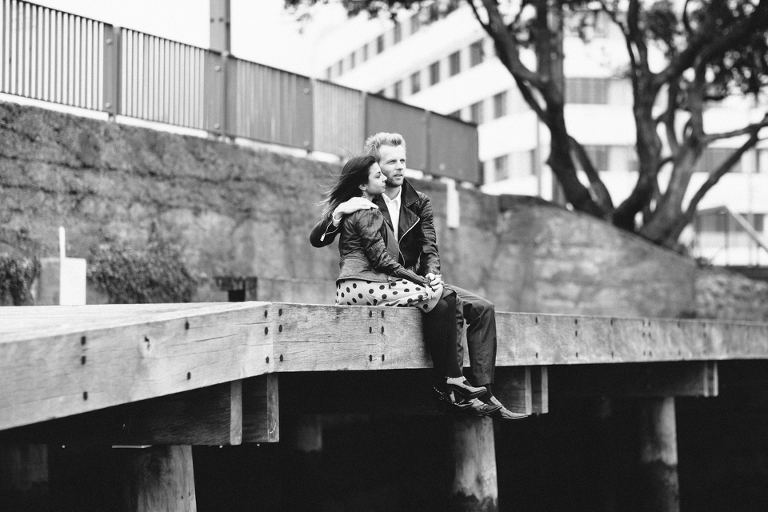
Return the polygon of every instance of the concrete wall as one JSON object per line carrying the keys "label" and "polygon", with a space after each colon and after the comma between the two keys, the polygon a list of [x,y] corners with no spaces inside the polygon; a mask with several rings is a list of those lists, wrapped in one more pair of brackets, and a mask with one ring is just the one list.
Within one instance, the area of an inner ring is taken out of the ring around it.
{"label": "concrete wall", "polygon": [[[339,262],[336,245],[318,251],[308,244],[308,233],[320,214],[319,203],[339,165],[240,147],[232,144],[98,121],[7,103],[0,103],[0,218],[7,229],[25,229],[44,246],[44,255],[56,255],[58,225],[67,227],[68,256],[86,257],[90,249],[111,236],[145,244],[153,223],[160,232],[183,243],[188,264],[202,279],[197,300],[226,300],[226,293],[218,292],[211,278],[216,275],[249,275],[276,280],[312,280],[313,286],[287,295],[271,287],[274,298],[298,297],[307,302],[330,303]],[[690,316],[694,308],[694,263],[593,219],[532,198],[488,196],[472,190],[460,189],[461,228],[446,228],[446,187],[437,181],[413,182],[433,199],[445,280],[489,297],[502,310],[594,314],[617,316]],[[328,282],[326,296],[318,282]]]}
{"label": "concrete wall", "polygon": [[700,269],[697,273],[696,288],[696,317],[703,318],[737,321],[768,322],[768,283],[750,279],[737,273],[713,267]]}

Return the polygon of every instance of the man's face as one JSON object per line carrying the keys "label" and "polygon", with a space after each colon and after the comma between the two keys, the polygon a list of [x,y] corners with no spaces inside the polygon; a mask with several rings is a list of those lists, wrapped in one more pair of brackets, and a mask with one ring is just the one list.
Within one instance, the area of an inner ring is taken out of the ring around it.
{"label": "man's face", "polygon": [[404,178],[404,171],[406,167],[406,152],[404,146],[400,145],[396,146],[383,145],[379,148],[380,158],[379,163],[382,172],[387,180],[386,187],[398,187],[402,186]]}

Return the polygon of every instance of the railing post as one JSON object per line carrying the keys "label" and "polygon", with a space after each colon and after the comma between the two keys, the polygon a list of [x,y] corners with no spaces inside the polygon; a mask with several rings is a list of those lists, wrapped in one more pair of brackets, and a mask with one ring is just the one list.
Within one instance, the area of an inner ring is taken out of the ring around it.
{"label": "railing post", "polygon": [[204,70],[205,75],[204,80],[205,118],[204,126],[206,130],[215,134],[222,135],[225,133],[226,124],[226,98],[227,100],[226,81],[227,53],[208,52],[206,56]]}
{"label": "railing post", "polygon": [[109,114],[110,119],[114,120],[116,116],[120,114],[121,94],[121,28],[117,26],[113,26],[108,24],[104,24],[103,55],[103,103],[100,108]]}

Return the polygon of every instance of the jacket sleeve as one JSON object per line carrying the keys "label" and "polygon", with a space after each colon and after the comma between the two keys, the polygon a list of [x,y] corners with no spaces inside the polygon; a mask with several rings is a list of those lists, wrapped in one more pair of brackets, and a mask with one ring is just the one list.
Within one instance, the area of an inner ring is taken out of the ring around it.
{"label": "jacket sleeve", "polygon": [[420,274],[425,275],[429,273],[440,274],[440,262],[432,209],[431,202],[426,195],[419,193],[421,204],[420,214],[421,226],[421,237]]}
{"label": "jacket sleeve", "polygon": [[322,220],[313,228],[310,237],[310,242],[314,247],[318,248],[326,246],[332,243],[339,232],[339,227],[332,224],[332,217],[329,217]]}
{"label": "jacket sleeve", "polygon": [[365,210],[354,213],[350,221],[355,223],[355,229],[360,235],[366,256],[372,268],[378,272],[392,276],[407,279],[415,283],[427,286],[425,278],[413,272],[406,269],[390,256],[386,249],[385,243],[380,231],[384,221],[382,213],[378,210]]}

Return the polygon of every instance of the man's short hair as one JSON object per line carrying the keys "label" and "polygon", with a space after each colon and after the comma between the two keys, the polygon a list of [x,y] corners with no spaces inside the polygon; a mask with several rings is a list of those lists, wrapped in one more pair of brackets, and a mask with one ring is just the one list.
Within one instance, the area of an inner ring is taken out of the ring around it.
{"label": "man's short hair", "polygon": [[384,145],[389,146],[403,146],[405,149],[405,142],[403,138],[400,134],[396,133],[379,132],[369,137],[365,142],[363,150],[364,155],[373,156],[378,163],[380,159],[380,147]]}

